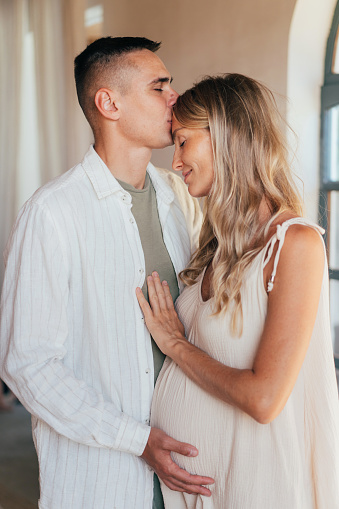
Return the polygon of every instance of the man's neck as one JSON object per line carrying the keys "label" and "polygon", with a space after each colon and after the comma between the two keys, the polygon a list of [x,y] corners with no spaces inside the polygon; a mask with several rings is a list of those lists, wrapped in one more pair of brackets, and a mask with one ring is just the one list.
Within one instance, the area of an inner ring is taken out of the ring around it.
{"label": "man's neck", "polygon": [[150,160],[152,151],[148,148],[138,147],[122,146],[119,143],[119,147],[114,143],[106,143],[101,140],[95,142],[95,150],[111,172],[114,177],[133,186],[137,189],[142,189],[144,186],[146,171],[147,166]]}

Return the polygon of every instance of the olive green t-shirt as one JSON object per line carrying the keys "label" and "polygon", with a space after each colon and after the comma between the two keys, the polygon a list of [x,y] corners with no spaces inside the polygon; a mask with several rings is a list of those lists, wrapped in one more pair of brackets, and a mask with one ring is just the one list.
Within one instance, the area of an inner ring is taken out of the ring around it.
{"label": "olive green t-shirt", "polygon": [[[136,221],[138,228],[145,259],[146,276],[151,275],[153,271],[157,271],[161,280],[167,280],[173,300],[174,302],[179,294],[178,284],[174,268],[163,239],[161,224],[159,218],[155,191],[147,172],[144,187],[140,190],[135,188],[131,185],[118,180],[119,184],[132,196],[132,213]],[[155,383],[164,361],[165,356],[158,347],[153,338],[151,338],[154,364],[154,383]],[[153,509],[163,509],[164,505],[158,478],[155,473],[154,478],[154,486]],[[145,281],[142,290],[145,297],[148,300],[147,282],[145,277]]]}
{"label": "olive green t-shirt", "polygon": [[[176,275],[174,268],[163,239],[161,224],[159,218],[156,199],[156,193],[147,172],[143,189],[136,189],[131,185],[118,180],[119,184],[132,196],[132,213],[136,221],[138,228],[145,259],[146,276],[151,275],[153,271],[157,271],[161,280],[167,280],[173,300],[174,302],[178,296],[179,292]],[[154,377],[156,381],[165,357],[152,338],[152,346],[154,362]],[[145,281],[142,290],[146,299],[148,300],[147,282],[145,277]]]}

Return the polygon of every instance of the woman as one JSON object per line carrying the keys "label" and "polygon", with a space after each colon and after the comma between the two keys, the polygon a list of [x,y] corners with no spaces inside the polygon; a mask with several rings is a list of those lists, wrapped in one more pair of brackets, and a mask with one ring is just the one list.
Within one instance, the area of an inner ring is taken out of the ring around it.
{"label": "woman", "polygon": [[172,130],[175,147],[173,169],[181,172],[192,196],[205,197],[204,220],[197,251],[181,278],[187,286],[177,301],[175,311],[166,282],[161,283],[156,273],[148,278],[150,307],[138,289],[137,294],[148,328],[160,348],[168,357],[157,382],[152,409],[152,426],[160,428],[178,440],[194,444],[200,452],[195,459],[173,454],[175,461],[189,472],[208,475],[215,479],[211,498],[172,491],[162,483],[166,509],[196,508],[235,509],[333,509],[339,507],[339,448],[338,399],[328,317],[328,273],[321,228],[303,218],[301,201],[292,180],[273,96],[268,89],[254,80],[238,74],[228,74],[224,76],[205,79],[179,97],[174,110]]}

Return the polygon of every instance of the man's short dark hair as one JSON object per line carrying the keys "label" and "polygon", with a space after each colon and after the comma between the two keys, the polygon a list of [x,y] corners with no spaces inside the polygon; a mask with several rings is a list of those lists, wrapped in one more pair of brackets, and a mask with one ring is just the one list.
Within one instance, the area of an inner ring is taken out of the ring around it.
{"label": "man's short dark hair", "polygon": [[87,48],[74,59],[74,70],[76,87],[79,103],[90,123],[89,101],[93,102],[93,97],[88,97],[88,94],[99,73],[106,74],[108,69],[112,73],[112,66],[122,59],[120,57],[132,52],[145,49],[156,52],[162,43],[153,41],[143,37],[105,37],[96,40],[86,47]]}

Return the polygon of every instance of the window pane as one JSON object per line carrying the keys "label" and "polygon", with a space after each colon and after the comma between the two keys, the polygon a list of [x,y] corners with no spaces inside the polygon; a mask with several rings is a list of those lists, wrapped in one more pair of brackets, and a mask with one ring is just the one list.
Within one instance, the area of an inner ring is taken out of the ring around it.
{"label": "window pane", "polygon": [[[328,219],[329,223],[329,236],[328,240],[329,244],[329,265],[331,269],[339,270],[339,191],[333,191],[329,193],[329,215]],[[339,313],[339,306],[338,308],[338,315]]]}
{"label": "window pane", "polygon": [[333,345],[335,355],[339,358],[339,280],[330,279],[330,303],[331,325],[331,329]]}
{"label": "window pane", "polygon": [[337,105],[326,112],[326,122],[327,142],[327,171],[327,179],[331,181],[339,181],[339,105]]}
{"label": "window pane", "polygon": [[339,28],[338,28],[336,36],[336,40],[335,44],[334,49],[332,64],[332,72],[335,74],[339,74],[339,46],[338,42],[339,38]]}

